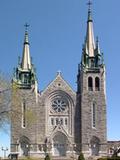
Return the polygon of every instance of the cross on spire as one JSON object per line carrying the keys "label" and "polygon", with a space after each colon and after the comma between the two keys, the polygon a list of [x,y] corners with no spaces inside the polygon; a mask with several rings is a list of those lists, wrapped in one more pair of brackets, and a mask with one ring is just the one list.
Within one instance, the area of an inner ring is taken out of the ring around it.
{"label": "cross on spire", "polygon": [[89,0],[87,4],[88,6],[88,10],[91,11],[91,8],[92,4],[91,0]]}
{"label": "cross on spire", "polygon": [[61,70],[58,70],[57,73],[59,75],[61,75]]}
{"label": "cross on spire", "polygon": [[25,28],[26,33],[28,31],[28,27],[31,26],[27,23],[26,22],[24,26]]}

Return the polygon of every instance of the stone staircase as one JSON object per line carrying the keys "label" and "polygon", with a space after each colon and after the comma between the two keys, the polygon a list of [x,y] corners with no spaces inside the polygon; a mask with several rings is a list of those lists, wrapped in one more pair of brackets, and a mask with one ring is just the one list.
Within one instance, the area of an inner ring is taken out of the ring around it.
{"label": "stone staircase", "polygon": [[[74,157],[73,157],[51,157],[52,160],[78,160],[77,156],[76,158]],[[92,156],[85,159],[86,160],[96,160],[101,157],[98,156],[94,157],[96,156],[92,157]],[[45,159],[40,159],[43,160]]]}
{"label": "stone staircase", "polygon": [[[69,157],[52,157],[52,160],[73,160],[73,159],[69,158]],[[74,160],[75,160],[75,159]]]}
{"label": "stone staircase", "polygon": [[[74,157],[52,157],[51,156],[52,160],[77,160],[77,156],[76,158]],[[100,157],[97,156],[95,157],[89,157],[85,159],[87,160],[96,160]]]}
{"label": "stone staircase", "polygon": [[89,156],[91,157],[86,158],[86,160],[96,160],[101,157],[97,156],[93,156],[95,157]]}

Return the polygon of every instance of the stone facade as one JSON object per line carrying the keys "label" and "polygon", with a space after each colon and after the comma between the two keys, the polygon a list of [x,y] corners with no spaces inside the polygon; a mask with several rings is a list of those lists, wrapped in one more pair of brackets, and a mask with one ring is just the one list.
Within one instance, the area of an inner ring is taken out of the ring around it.
{"label": "stone facade", "polygon": [[[75,114],[74,112],[75,110],[76,94],[66,82],[62,77],[60,73],[58,73],[54,81],[50,83],[48,87],[42,92],[37,94],[37,98],[36,95],[32,89],[18,89],[18,90],[17,94],[21,97],[19,101],[19,105],[17,102],[17,111],[22,114],[18,114],[16,118],[15,115],[12,119],[12,123],[11,130],[12,134],[11,143],[11,152],[19,152],[19,155],[28,155],[28,149],[30,149],[30,154],[34,156],[43,156],[45,153],[45,149],[47,153],[48,152],[51,151],[55,156],[59,155],[63,156],[67,155],[67,151],[69,153],[71,145],[75,144],[74,143],[74,120]],[[22,101],[26,101],[26,114],[28,110],[28,117],[33,118],[33,119],[34,120],[28,119],[27,121],[27,115],[26,118],[25,127],[22,126],[22,118],[23,114],[21,113],[22,111]],[[59,111],[59,105],[61,104],[58,104],[58,110],[54,109],[52,105],[52,104],[56,99],[58,102],[62,100],[62,103],[64,103],[65,109]],[[16,100],[13,100],[13,107],[16,107]],[[29,111],[31,111],[32,115],[30,115]],[[26,148],[29,146],[30,144],[30,148]],[[30,124],[29,120],[32,122]]]}
{"label": "stone facade", "polygon": [[78,66],[77,85],[77,91],[75,92],[63,78],[60,72],[58,72],[54,80],[40,93],[37,88],[37,83],[36,76],[33,64],[31,64],[29,48],[28,35],[27,30],[25,33],[25,37],[23,51],[23,57],[21,62],[16,69],[12,82],[13,86],[13,97],[12,106],[13,114],[11,118],[12,123],[11,128],[11,154],[17,153],[21,156],[27,156],[44,157],[46,153],[48,153],[56,157],[67,156],[65,157],[77,156],[80,152],[84,153],[85,157],[94,156],[103,156],[107,155],[107,148],[106,125],[106,106],[105,73],[106,73],[103,59],[103,55],[101,54],[98,42],[98,38],[94,43],[93,25],[90,8],[88,12],[87,30],[85,43],[83,47],[83,50],[81,62]]}
{"label": "stone facade", "polygon": [[[86,71],[84,71],[84,69],[80,71],[80,76],[78,80],[78,84],[79,82],[81,87],[80,90],[81,91],[78,91],[77,97],[80,108],[80,127],[81,137],[80,141],[81,147],[82,152],[87,156],[90,156],[90,154],[97,155],[101,155],[102,156],[106,155],[107,151],[106,148],[107,144],[106,125],[106,105],[105,86],[105,70],[103,66],[97,70],[99,71],[94,70],[93,69],[92,74],[90,70]],[[100,86],[99,91],[95,86],[95,78],[98,77],[99,77],[100,82]],[[88,81],[89,77],[91,77],[93,81],[93,89],[88,88]],[[93,113],[93,106],[95,103],[95,113]],[[95,118],[95,122],[93,122],[93,117]],[[80,98],[80,102],[79,100]],[[98,153],[99,150],[99,154]]]}

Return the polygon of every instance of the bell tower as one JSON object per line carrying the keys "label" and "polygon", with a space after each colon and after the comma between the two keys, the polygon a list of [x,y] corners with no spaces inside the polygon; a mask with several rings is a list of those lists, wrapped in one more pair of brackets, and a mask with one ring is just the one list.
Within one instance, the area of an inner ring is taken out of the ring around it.
{"label": "bell tower", "polygon": [[33,87],[36,91],[37,89],[37,82],[35,70],[34,66],[31,61],[30,52],[29,46],[30,46],[28,39],[28,29],[29,25],[27,23],[25,26],[25,33],[23,47],[23,52],[21,61],[19,58],[19,63],[17,68],[16,68],[14,72],[13,83],[15,83],[19,88],[30,89]]}
{"label": "bell tower", "polygon": [[28,156],[29,152],[30,144],[35,144],[37,143],[37,139],[36,135],[37,135],[35,116],[37,114],[36,110],[38,102],[37,83],[37,82],[35,70],[34,66],[31,61],[30,52],[29,46],[30,46],[28,39],[28,26],[26,23],[25,28],[25,33],[23,47],[23,51],[22,58],[19,62],[17,67],[16,67],[14,71],[14,75],[12,81],[12,103],[11,108],[12,112],[11,121],[11,153],[14,152],[12,153],[18,152],[20,156],[25,155],[23,156]]}
{"label": "bell tower", "polygon": [[98,38],[96,38],[96,44],[94,38],[93,22],[91,8],[91,3],[89,0],[88,6],[89,6],[88,10],[87,29],[85,40],[82,50],[82,57],[81,62],[78,66],[77,85],[77,107],[76,107],[80,116],[79,120],[81,124],[77,124],[80,131],[80,139],[79,137],[80,148],[81,152],[83,152],[85,156],[101,156],[106,155],[106,146],[107,142],[106,135],[106,97],[105,74],[106,74],[104,61],[103,60],[103,55],[100,50]]}

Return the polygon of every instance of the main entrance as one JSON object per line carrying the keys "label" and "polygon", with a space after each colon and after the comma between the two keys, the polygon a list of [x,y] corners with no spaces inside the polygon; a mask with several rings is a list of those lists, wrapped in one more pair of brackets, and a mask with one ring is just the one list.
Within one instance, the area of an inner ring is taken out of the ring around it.
{"label": "main entrance", "polygon": [[26,137],[24,136],[20,138],[20,142],[21,154],[23,156],[28,156],[29,155],[30,147],[30,140]]}
{"label": "main entrance", "polygon": [[66,156],[67,147],[68,143],[68,140],[66,136],[61,132],[56,132],[58,133],[54,136],[53,141],[53,156]]}
{"label": "main entrance", "polygon": [[99,154],[100,142],[99,138],[98,138],[94,136],[93,136],[90,142],[91,144],[91,155],[96,156],[100,155]]}

